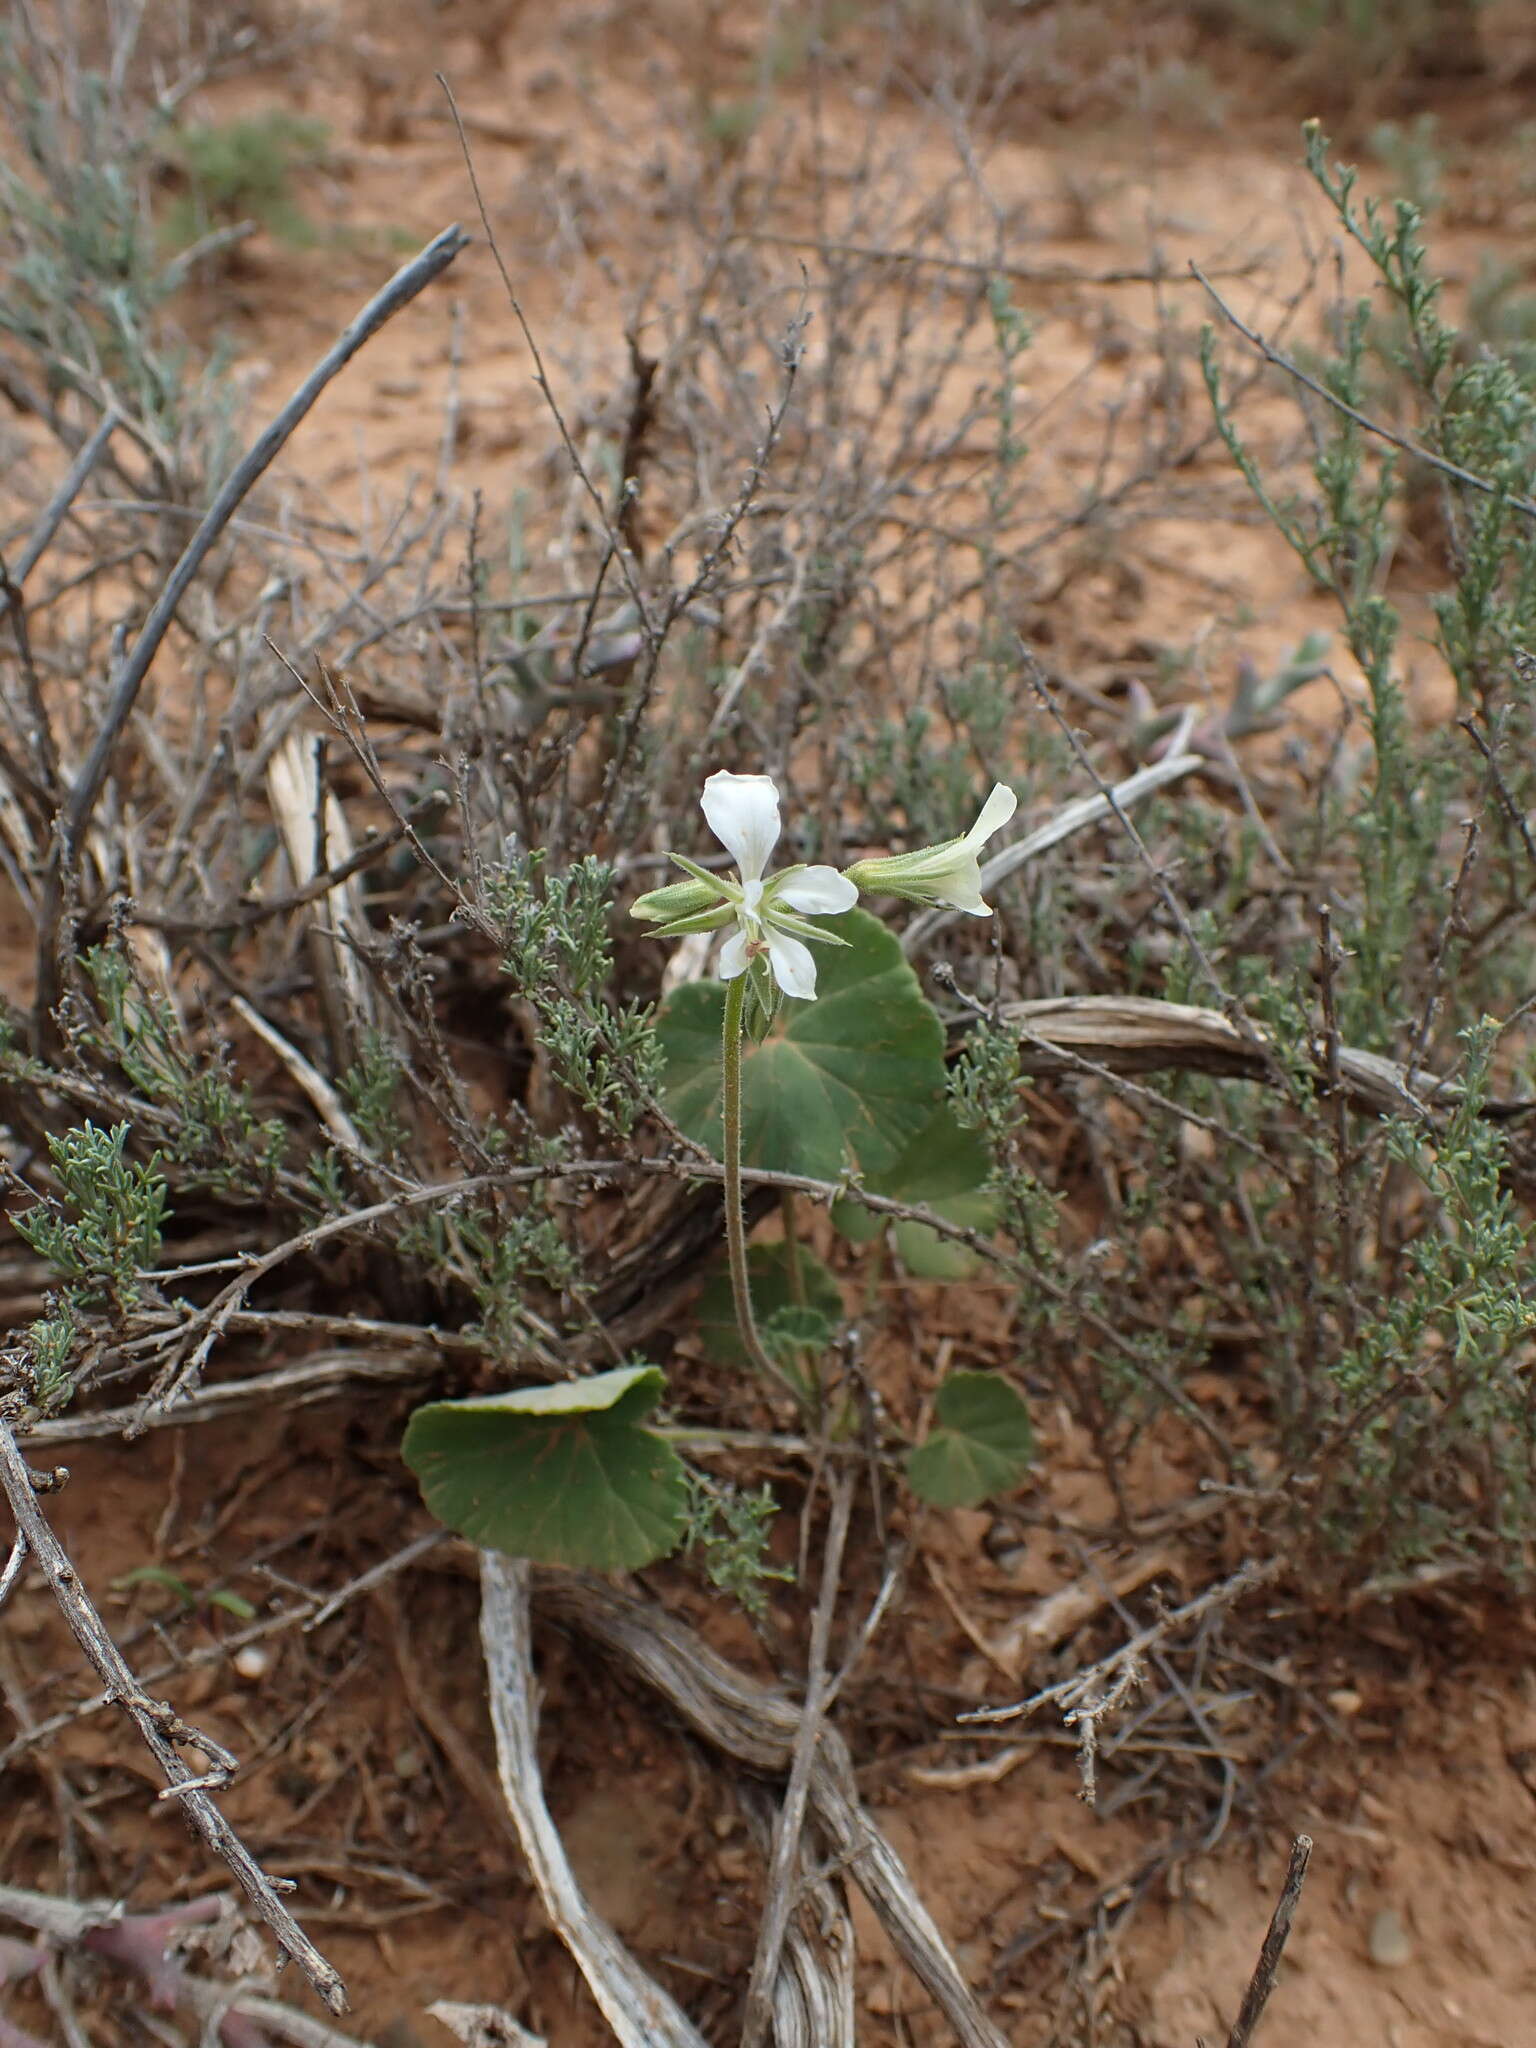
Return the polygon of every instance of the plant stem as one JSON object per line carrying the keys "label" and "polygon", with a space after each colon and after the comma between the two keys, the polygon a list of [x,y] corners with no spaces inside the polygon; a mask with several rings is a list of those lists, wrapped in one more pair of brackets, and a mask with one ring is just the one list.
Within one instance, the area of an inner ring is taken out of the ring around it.
{"label": "plant stem", "polygon": [[792,1189],[781,1190],[780,1205],[786,1251],[787,1271],[792,1303],[803,1309],[807,1304],[804,1270],[801,1261],[797,1230],[795,1197]]}
{"label": "plant stem", "polygon": [[734,1308],[742,1343],[753,1366],[801,1398],[791,1379],[767,1354],[757,1329],[750,1295],[741,1174],[741,1045],[744,1009],[748,976],[744,973],[727,982],[722,1044],[724,1201],[727,1249]]}

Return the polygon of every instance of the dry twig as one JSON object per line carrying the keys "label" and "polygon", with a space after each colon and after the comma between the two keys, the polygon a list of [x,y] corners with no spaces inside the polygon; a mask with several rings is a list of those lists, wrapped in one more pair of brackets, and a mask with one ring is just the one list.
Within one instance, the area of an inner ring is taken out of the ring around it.
{"label": "dry twig", "polygon": [[1227,2048],[1247,2048],[1270,1997],[1304,1883],[1314,1842],[1304,1834],[1297,1836],[1291,1850],[1286,1876],[1256,1965],[1237,2018],[1228,2036]]}
{"label": "dry twig", "polygon": [[707,2043],[668,1994],[642,1970],[609,1926],[587,1905],[544,1799],[537,1755],[537,1714],[529,1609],[529,1566],[494,1552],[480,1552],[481,1632],[501,1786],[545,1910],[582,1973],[604,2017],[623,2048],[709,2048]]}
{"label": "dry twig", "polygon": [[35,1556],[84,1655],[113,1696],[126,1710],[168,1781],[165,1796],[176,1797],[194,1831],[230,1869],[287,1954],[292,1956],[329,2010],[338,2015],[348,2009],[345,1988],[339,1974],[319,1952],[278,1896],[279,1881],[267,1877],[203,1787],[207,1776],[196,1776],[184,1760],[176,1744],[194,1745],[215,1758],[221,1750],[208,1736],[186,1726],[169,1708],[145,1694],[93,1605],[64,1549],[38,1505],[34,1478],[22,1460],[9,1422],[0,1419],[0,1481],[20,1532]]}
{"label": "dry twig", "polygon": [[59,988],[59,929],[75,864],[119,741],[151,665],[178,608],[220,534],[325,389],[369,339],[443,271],[467,244],[468,238],[456,224],[444,230],[384,286],[357,315],[235,467],[172,569],[134,642],[115,669],[107,704],[91,749],[61,808],[39,899],[37,975],[34,1027],[39,1044],[48,1041]]}
{"label": "dry twig", "polygon": [[832,1510],[823,1560],[820,1590],[813,1622],[806,1691],[782,1805],[773,1825],[766,1895],[747,1994],[742,2048],[761,2048],[771,2019],[780,1958],[797,1891],[797,1876],[812,1768],[822,1733],[827,1703],[830,1635],[851,1511],[853,1487],[849,1474],[839,1473],[832,1482]]}
{"label": "dry twig", "polygon": [[[781,1775],[790,1769],[802,1716],[797,1702],[740,1674],[679,1620],[595,1577],[535,1569],[532,1586],[541,1611],[601,1645],[664,1698],[683,1721],[705,1740],[754,1772]],[[825,1726],[812,1766],[808,1796],[810,1815],[832,1860],[842,1865],[858,1884],[898,1954],[925,1987],[965,2048],[1008,2048],[1004,2036],[986,2016],[921,1900],[904,1865],[859,1799],[848,1750],[835,1728]]]}

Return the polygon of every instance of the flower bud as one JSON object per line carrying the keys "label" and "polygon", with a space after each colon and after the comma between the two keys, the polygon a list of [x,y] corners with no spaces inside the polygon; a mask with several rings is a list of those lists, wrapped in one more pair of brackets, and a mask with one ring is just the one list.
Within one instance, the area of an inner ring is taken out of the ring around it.
{"label": "flower bud", "polygon": [[640,896],[631,907],[631,916],[649,923],[670,923],[682,918],[692,918],[721,905],[722,892],[703,881],[691,879],[665,885]]}
{"label": "flower bud", "polygon": [[1004,784],[993,788],[975,825],[963,836],[908,853],[864,860],[846,870],[846,876],[861,893],[893,896],[924,905],[940,905],[975,915],[990,915],[990,908],[982,898],[978,852],[982,845],[1013,816],[1017,799]]}

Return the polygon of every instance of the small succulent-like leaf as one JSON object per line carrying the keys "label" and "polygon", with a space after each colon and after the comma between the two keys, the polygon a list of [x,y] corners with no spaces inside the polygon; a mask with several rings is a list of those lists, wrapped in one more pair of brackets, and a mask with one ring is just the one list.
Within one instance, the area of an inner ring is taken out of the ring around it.
{"label": "small succulent-like leaf", "polygon": [[402,1450],[431,1510],[444,1524],[477,1544],[541,1562],[603,1570],[632,1570],[672,1551],[684,1534],[687,1500],[685,1469],[670,1445],[638,1423],[662,1395],[663,1376],[655,1366],[632,1366],[581,1379],[494,1395],[427,1404],[412,1414]]}
{"label": "small succulent-like leaf", "polygon": [[1035,1442],[1027,1405],[1009,1382],[994,1373],[956,1371],[943,1382],[935,1398],[935,1422],[925,1443],[909,1452],[906,1461],[908,1481],[920,1498],[942,1508],[969,1507],[1018,1485],[1034,1460]]}

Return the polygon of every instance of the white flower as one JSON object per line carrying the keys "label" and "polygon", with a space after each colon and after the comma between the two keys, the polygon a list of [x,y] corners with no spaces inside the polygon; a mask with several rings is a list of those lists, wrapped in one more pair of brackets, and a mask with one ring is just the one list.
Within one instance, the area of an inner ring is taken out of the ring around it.
{"label": "white flower", "polygon": [[796,866],[767,877],[765,871],[781,832],[778,791],[771,777],[719,772],[707,779],[700,805],[712,830],[737,863],[738,879],[717,878],[675,853],[671,858],[694,879],[652,891],[634,904],[632,915],[660,926],[658,937],[735,926],[721,948],[719,971],[722,980],[736,979],[756,960],[765,959],[780,990],[804,1001],[816,995],[816,965],[805,940],[837,944],[846,943],[808,920],[849,910],[857,900],[857,885],[830,866]]}
{"label": "white flower", "polygon": [[1012,790],[1000,783],[995,784],[971,830],[964,836],[904,854],[864,860],[849,868],[845,877],[866,893],[891,895],[927,905],[942,905],[974,915],[991,915],[991,910],[982,897],[978,850],[1013,817],[1018,803]]}

